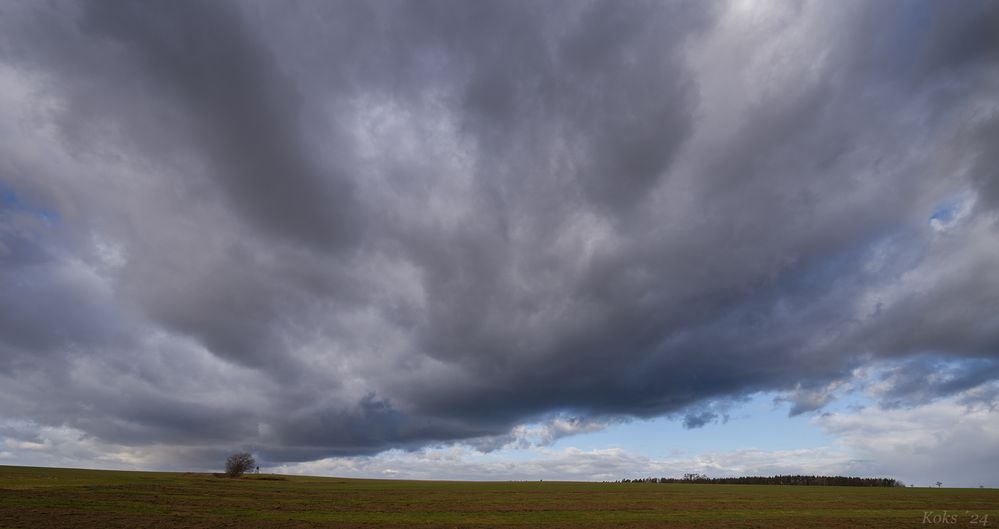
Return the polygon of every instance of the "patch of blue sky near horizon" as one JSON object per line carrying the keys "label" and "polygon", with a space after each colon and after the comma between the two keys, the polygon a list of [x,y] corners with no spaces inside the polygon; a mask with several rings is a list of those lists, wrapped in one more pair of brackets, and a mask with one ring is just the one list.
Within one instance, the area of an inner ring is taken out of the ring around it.
{"label": "patch of blue sky near horizon", "polygon": [[[529,461],[555,454],[577,451],[584,453],[612,452],[632,455],[659,461],[694,460],[715,454],[745,451],[777,452],[814,450],[819,451],[833,450],[837,438],[822,430],[812,420],[819,412],[858,410],[875,402],[856,394],[844,395],[820,411],[789,416],[790,403],[781,401],[782,394],[770,392],[759,392],[738,403],[727,406],[725,414],[698,427],[688,427],[681,416],[670,416],[611,423],[598,430],[558,438],[547,445],[522,448],[508,446],[495,451],[476,455],[475,458],[487,461]],[[733,474],[724,470],[715,477]]]}
{"label": "patch of blue sky near horizon", "polygon": [[[556,449],[574,447],[586,450],[616,448],[653,457],[674,457],[680,455],[694,455],[705,452],[744,449],[786,450],[830,446],[836,440],[810,424],[811,413],[789,417],[790,404],[774,402],[781,396],[777,393],[761,392],[751,396],[745,401],[729,407],[725,417],[710,421],[699,427],[689,429],[679,417],[663,417],[612,424],[601,430],[558,439],[551,446]],[[850,405],[858,405],[866,401],[858,396],[851,396],[849,400],[837,401],[830,404],[835,410]]]}

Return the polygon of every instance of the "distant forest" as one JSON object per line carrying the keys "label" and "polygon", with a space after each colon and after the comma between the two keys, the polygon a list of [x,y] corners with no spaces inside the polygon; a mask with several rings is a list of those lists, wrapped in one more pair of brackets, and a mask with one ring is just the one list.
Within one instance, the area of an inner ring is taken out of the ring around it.
{"label": "distant forest", "polygon": [[695,474],[686,474],[681,478],[657,478],[653,477],[632,479],[622,479],[618,483],[682,483],[715,484],[775,485],[831,486],[882,487],[904,487],[904,483],[892,478],[868,478],[837,476],[790,475],[766,476],[758,476],[723,478],[710,478],[705,475]]}

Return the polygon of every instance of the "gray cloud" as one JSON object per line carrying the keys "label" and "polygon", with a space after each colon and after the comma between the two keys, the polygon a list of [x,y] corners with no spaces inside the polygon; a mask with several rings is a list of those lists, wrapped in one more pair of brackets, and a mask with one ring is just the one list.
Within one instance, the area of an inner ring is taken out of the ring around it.
{"label": "gray cloud", "polygon": [[[758,391],[793,392],[796,414],[820,409],[855,369],[883,359],[900,360],[891,401],[922,403],[994,380],[999,327],[991,315],[999,302],[994,143],[999,72],[993,3],[898,2],[763,6],[753,14],[736,5],[695,2],[512,2],[331,3],[171,2],[154,5],[108,1],[76,4],[9,4],[0,18],[0,192],[0,399],[8,418],[74,429],[111,446],[160,446],[167,458],[199,460],[239,445],[275,461],[299,461],[464,440],[487,447],[519,425],[571,416],[584,425],[671,414],[692,428],[723,417],[718,404]],[[934,367],[925,358],[951,366],[948,379],[909,392],[905,385]]]}
{"label": "gray cloud", "polygon": [[[343,244],[344,240],[359,236],[358,225],[351,225],[347,216],[352,203],[350,182],[342,177],[336,167],[320,167],[306,148],[307,143],[300,126],[302,107],[296,87],[246,25],[240,13],[221,4],[182,2],[151,6],[128,1],[87,3],[79,26],[98,40],[108,40],[122,58],[131,64],[127,74],[144,79],[138,95],[125,90],[123,96],[168,100],[167,104],[183,110],[183,129],[176,132],[183,134],[234,208],[248,224],[265,232],[318,245]],[[160,145],[148,145],[148,151],[156,151]],[[324,147],[336,149],[336,141]]]}
{"label": "gray cloud", "polygon": [[913,357],[906,360],[885,370],[880,375],[878,396],[883,406],[890,407],[928,403],[943,397],[947,397],[985,386],[999,377],[999,363],[994,359],[979,358],[957,362],[948,362],[932,357]]}

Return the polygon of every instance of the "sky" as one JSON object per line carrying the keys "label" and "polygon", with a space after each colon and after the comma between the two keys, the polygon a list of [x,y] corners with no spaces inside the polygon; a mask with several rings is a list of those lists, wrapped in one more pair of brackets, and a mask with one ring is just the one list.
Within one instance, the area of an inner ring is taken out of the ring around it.
{"label": "sky", "polygon": [[268,472],[437,479],[564,479],[597,480],[704,473],[714,477],[790,473],[890,476],[916,485],[999,486],[999,2],[911,0],[819,2],[591,1],[48,1],[0,0],[0,464],[171,470],[218,470],[229,453],[250,450]]}

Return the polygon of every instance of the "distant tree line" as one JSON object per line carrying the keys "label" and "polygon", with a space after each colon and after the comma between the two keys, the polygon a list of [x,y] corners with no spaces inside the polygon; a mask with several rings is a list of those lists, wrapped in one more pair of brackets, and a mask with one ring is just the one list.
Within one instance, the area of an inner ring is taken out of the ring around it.
{"label": "distant tree line", "polygon": [[689,473],[680,478],[652,477],[620,480],[619,483],[682,483],[715,484],[775,485],[831,486],[882,487],[904,487],[904,483],[892,478],[869,478],[838,476],[793,475],[757,476],[722,478],[711,478],[705,475]]}

